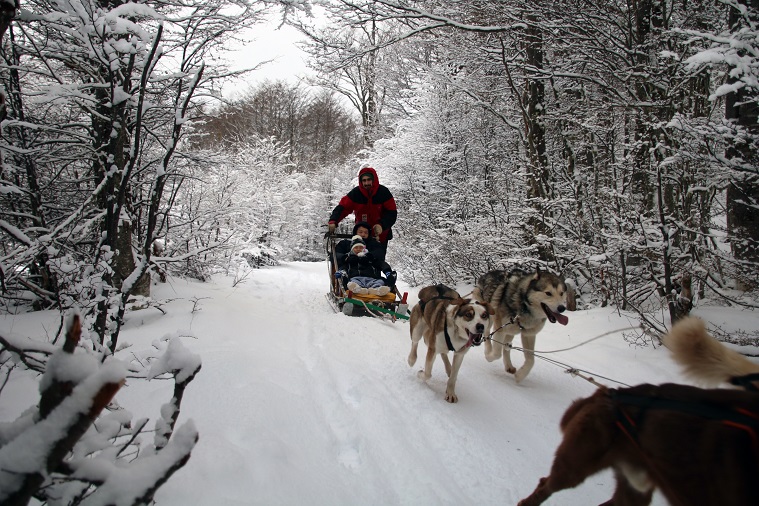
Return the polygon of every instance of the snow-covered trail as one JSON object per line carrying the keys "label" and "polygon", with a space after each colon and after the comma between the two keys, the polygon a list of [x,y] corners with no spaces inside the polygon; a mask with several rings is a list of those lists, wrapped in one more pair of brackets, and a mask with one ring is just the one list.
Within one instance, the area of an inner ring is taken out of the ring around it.
{"label": "snow-covered trail", "polygon": [[[132,315],[124,328],[124,339],[140,340],[141,331],[149,330],[153,338],[161,336],[157,330],[190,332],[196,339],[186,339],[186,346],[202,357],[203,368],[186,392],[180,421],[193,418],[200,432],[200,440],[189,462],[157,494],[158,505],[259,505],[513,504],[533,490],[539,477],[547,472],[560,437],[557,423],[572,399],[591,394],[595,387],[566,373],[560,368],[541,361],[521,386],[503,371],[502,363],[487,363],[480,348],[473,349],[465,358],[457,384],[458,404],[444,402],[445,372],[439,359],[427,384],[415,377],[423,362],[424,344],[420,346],[420,360],[412,370],[406,362],[410,346],[408,322],[389,323],[367,317],[353,318],[333,313],[324,296],[328,286],[324,264],[295,263],[253,272],[246,282],[230,289],[231,279],[207,284],[178,280],[158,287],[155,297],[178,298],[167,306],[165,317]],[[651,349],[632,350],[617,337],[614,344],[596,342],[595,346],[609,346],[609,359],[620,355],[620,365],[582,363],[582,349],[553,358],[586,367],[604,366],[599,374],[619,373],[621,382],[638,382],[646,377],[648,360],[658,364],[667,358]],[[569,327],[551,326],[538,337],[538,349],[564,348],[593,336],[583,330],[626,326],[607,311],[571,313]],[[611,496],[613,481],[609,472],[589,479],[581,488],[556,495],[547,505],[599,504]],[[158,406],[169,398],[170,384],[158,382],[147,391],[129,388],[123,404],[148,398]],[[196,308],[188,329],[179,329],[174,325],[187,325],[187,313],[194,303]],[[412,303],[417,290],[410,290]]]}

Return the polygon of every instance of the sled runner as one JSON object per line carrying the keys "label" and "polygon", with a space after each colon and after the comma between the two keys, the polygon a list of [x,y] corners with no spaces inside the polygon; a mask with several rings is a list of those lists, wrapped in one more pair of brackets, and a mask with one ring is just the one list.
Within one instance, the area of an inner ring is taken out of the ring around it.
{"label": "sled runner", "polygon": [[342,239],[350,239],[352,235],[344,233],[326,233],[324,237],[325,250],[327,255],[330,290],[326,297],[335,312],[340,312],[349,316],[369,316],[394,321],[398,319],[409,320],[408,306],[406,302],[407,293],[399,296],[396,286],[392,286],[390,292],[385,295],[356,294],[346,289],[343,280],[335,277],[338,262],[335,250],[336,243]]}

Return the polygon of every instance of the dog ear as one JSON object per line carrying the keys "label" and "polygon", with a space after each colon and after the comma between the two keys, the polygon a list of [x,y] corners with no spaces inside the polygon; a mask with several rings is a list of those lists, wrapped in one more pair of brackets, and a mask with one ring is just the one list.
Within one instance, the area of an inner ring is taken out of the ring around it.
{"label": "dog ear", "polygon": [[460,297],[459,298],[452,301],[451,303],[452,305],[461,306],[468,304],[470,301],[469,299],[465,299]]}

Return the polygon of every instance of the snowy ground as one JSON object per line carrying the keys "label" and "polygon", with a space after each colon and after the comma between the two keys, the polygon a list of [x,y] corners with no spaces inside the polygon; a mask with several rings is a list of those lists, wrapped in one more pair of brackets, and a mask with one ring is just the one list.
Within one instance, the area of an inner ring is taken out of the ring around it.
{"label": "snowy ground", "polygon": [[[154,287],[154,298],[174,299],[163,306],[166,316],[153,308],[129,314],[121,339],[142,350],[162,335],[180,333],[187,348],[201,356],[203,368],[186,392],[180,422],[192,417],[201,435],[188,465],[174,475],[155,497],[159,505],[412,505],[513,504],[531,492],[540,477],[547,473],[560,435],[557,422],[572,399],[589,395],[596,389],[591,383],[566,373],[562,367],[540,360],[523,384],[517,385],[499,363],[487,363],[482,348],[473,348],[465,358],[457,383],[458,404],[444,402],[446,375],[439,360],[427,384],[415,376],[423,361],[424,345],[420,345],[420,360],[412,370],[406,362],[410,346],[408,322],[393,323],[333,313],[324,296],[328,286],[324,263],[293,263],[252,272],[246,282],[233,287],[231,279],[218,277],[213,284],[179,280]],[[553,360],[592,372],[603,383],[619,387],[601,376],[629,385],[684,380],[664,349],[630,347],[618,332],[569,351],[548,355]],[[537,350],[565,349],[612,330],[628,327],[635,322],[607,308],[569,313],[569,326],[548,325],[538,338]],[[125,387],[116,400],[138,417],[155,417],[159,406],[169,399],[173,383],[157,381]],[[556,494],[546,505],[597,505],[612,496],[612,473],[606,472],[588,479],[581,487]],[[55,324],[36,315],[0,316],[0,332],[44,335]],[[3,392],[3,401],[16,399],[23,410],[37,394],[33,384],[13,384]],[[0,420],[7,421],[17,414],[8,403],[0,407]],[[409,302],[415,302],[417,289],[411,289]],[[658,494],[653,504],[666,504]],[[737,316],[751,321],[752,314]],[[472,287],[459,287],[465,294]]]}

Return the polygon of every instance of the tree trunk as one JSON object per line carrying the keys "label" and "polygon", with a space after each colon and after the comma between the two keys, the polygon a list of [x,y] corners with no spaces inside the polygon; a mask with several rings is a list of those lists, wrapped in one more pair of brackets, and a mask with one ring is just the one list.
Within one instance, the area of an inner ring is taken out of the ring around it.
{"label": "tree trunk", "polygon": [[[737,173],[727,188],[727,226],[733,255],[739,260],[754,263],[759,261],[759,207],[759,179],[755,173]],[[759,135],[757,120],[759,112],[756,101],[750,100],[744,87],[726,95],[725,104],[725,118],[740,127],[747,129],[753,138]],[[734,144],[727,148],[726,155],[728,159],[741,158],[746,165],[756,167],[759,160],[751,142]],[[729,9],[729,24],[734,32],[742,28],[741,18],[735,9]],[[749,8],[748,12],[755,16],[759,9],[759,0],[740,0],[740,3]],[[736,78],[729,73],[728,84],[736,83]],[[756,283],[748,282],[750,286]]]}
{"label": "tree trunk", "polygon": [[[728,235],[732,238],[731,245],[733,255],[739,260],[750,262],[759,262],[759,206],[759,179],[755,173],[742,173],[733,179],[727,189],[727,221]],[[725,118],[733,122],[738,126],[749,130],[753,137],[758,134],[757,119],[759,112],[756,101],[748,99],[745,86],[725,96]],[[726,156],[730,159],[741,158],[745,164],[756,167],[758,154],[751,149],[751,142],[738,145],[733,144],[727,148]],[[728,21],[734,32],[741,28],[741,18],[736,9],[730,9]],[[742,0],[738,2],[747,6],[754,15],[759,11],[759,0]],[[728,85],[737,82],[736,78],[729,74]]]}
{"label": "tree trunk", "polygon": [[[363,124],[364,129],[363,134],[364,148],[372,148],[378,134],[379,119],[377,99],[376,65],[377,65],[378,50],[373,49],[365,56],[366,62],[365,71],[366,75],[365,82],[365,98]],[[369,42],[372,46],[376,46],[378,31],[376,21],[372,19],[368,30]]]}
{"label": "tree trunk", "polygon": [[[539,73],[543,66],[543,39],[541,30],[534,15],[529,15],[528,20],[528,27],[525,35],[526,67],[535,70],[527,72],[526,93],[526,115],[525,120],[527,152],[529,166],[528,175],[528,197],[537,215],[530,219],[531,230],[529,240],[534,244],[538,242],[536,237],[549,234],[544,221],[537,216],[543,216],[546,211],[543,201],[551,197],[550,177],[546,149],[544,118],[545,114],[545,85]],[[538,248],[538,257],[543,261],[548,262],[553,260],[553,253],[550,245],[540,244]]]}

